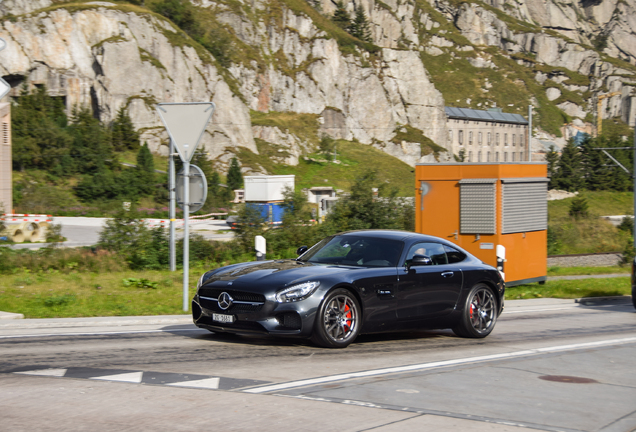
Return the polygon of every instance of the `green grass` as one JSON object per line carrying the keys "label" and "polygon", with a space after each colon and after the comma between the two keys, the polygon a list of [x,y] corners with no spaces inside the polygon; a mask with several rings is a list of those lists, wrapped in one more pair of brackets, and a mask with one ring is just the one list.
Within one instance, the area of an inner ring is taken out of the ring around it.
{"label": "green grass", "polygon": [[522,285],[506,288],[505,296],[506,300],[519,299],[548,298],[557,298],[570,299],[586,297],[618,296],[631,295],[631,286],[629,277],[620,277],[616,278],[607,278],[571,280],[548,281],[543,285],[538,284],[526,285]]}
{"label": "green grass", "polygon": [[[132,316],[178,314],[182,314],[182,284],[183,276],[182,272],[154,271],[133,272],[129,270],[109,273],[76,273],[64,274],[53,272],[44,272],[37,274],[22,272],[0,278],[0,310],[5,312],[22,313],[27,318],[80,317],[103,316]],[[194,287],[204,269],[193,268],[190,272],[190,295],[194,295]],[[148,281],[143,284],[132,284],[128,281],[132,278]]]}
{"label": "green grass", "polygon": [[631,268],[627,266],[611,266],[609,267],[549,267],[547,274],[549,276],[559,276],[582,275],[598,275],[609,274],[630,273]]}
{"label": "green grass", "polygon": [[557,240],[557,248],[551,254],[567,254],[608,252],[623,251],[630,240],[629,232],[619,230],[610,223],[599,218],[600,216],[633,214],[633,193],[629,192],[597,191],[583,191],[580,195],[586,198],[589,208],[589,218],[575,220],[568,214],[569,208],[573,198],[548,202],[548,220],[549,228]]}

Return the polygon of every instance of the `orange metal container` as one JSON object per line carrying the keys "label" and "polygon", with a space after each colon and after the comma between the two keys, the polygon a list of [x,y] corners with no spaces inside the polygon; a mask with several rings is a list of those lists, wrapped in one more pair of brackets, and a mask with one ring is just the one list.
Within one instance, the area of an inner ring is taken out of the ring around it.
{"label": "orange metal container", "polygon": [[[546,163],[466,163],[444,164],[418,164],[415,171],[416,177],[416,220],[415,231],[440,237],[455,243],[492,266],[499,267],[505,275],[506,286],[510,286],[533,282],[544,282],[547,277],[547,205],[539,200],[538,213],[541,218],[545,208],[545,225],[543,229],[503,234],[502,223],[503,186],[506,181],[523,183],[525,179],[537,181],[547,180],[547,167]],[[486,179],[495,186],[495,233],[472,233],[461,233],[460,181],[471,181],[480,182],[476,179]],[[505,260],[498,260],[497,250],[502,250],[502,245],[505,250]],[[528,214],[533,212],[533,208],[528,208]],[[538,216],[536,207],[534,216]]]}

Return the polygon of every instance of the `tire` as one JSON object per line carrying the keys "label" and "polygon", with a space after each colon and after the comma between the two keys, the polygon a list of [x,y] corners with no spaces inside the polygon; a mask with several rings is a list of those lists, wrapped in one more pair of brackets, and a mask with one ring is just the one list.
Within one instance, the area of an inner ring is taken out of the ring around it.
{"label": "tire", "polygon": [[317,345],[330,348],[345,348],[354,341],[359,333],[361,322],[361,310],[358,302],[354,295],[349,291],[345,289],[335,289],[327,294],[320,306],[314,324],[313,334],[311,339]]}
{"label": "tire", "polygon": [[467,297],[460,321],[452,330],[458,336],[468,338],[483,338],[489,335],[494,328],[497,318],[497,301],[494,292],[486,284],[477,284],[472,288]]}

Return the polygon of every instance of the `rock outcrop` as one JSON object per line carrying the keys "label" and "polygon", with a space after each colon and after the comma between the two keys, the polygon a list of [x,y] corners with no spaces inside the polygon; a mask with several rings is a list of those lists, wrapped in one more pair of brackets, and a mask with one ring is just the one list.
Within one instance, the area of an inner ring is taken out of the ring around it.
{"label": "rock outcrop", "polygon": [[[18,90],[21,82],[46,85],[52,95],[64,97],[69,110],[76,105],[88,105],[101,120],[109,122],[123,106],[155,152],[166,154],[167,137],[153,107],[159,102],[215,101],[217,109],[202,142],[205,150],[221,170],[242,147],[258,154],[255,138],[276,146],[280,155],[273,162],[293,165],[313,149],[313,143],[277,126],[251,126],[251,112],[284,112],[315,115],[321,120],[317,134],[374,145],[412,165],[423,159],[420,143],[392,142],[400,126],[409,125],[440,146],[447,146],[444,91],[454,93],[433,80],[436,73],[425,60],[445,55],[448,61],[461,60],[477,70],[495,71],[529,93],[526,101],[541,110],[550,108],[581,124],[590,114],[596,115],[596,95],[613,91],[621,94],[603,100],[602,117],[619,117],[633,125],[636,112],[636,0],[583,1],[563,4],[552,0],[494,0],[460,4],[443,0],[400,1],[350,0],[344,4],[351,13],[359,6],[369,19],[372,45],[347,44],[322,21],[336,9],[333,0],[312,0],[304,9],[283,0],[238,1],[231,5],[213,0],[189,0],[199,9],[212,11],[221,28],[233,42],[233,49],[253,49],[252,53],[223,64],[169,21],[139,6],[103,1],[67,4],[52,0],[6,0],[0,4],[0,36],[7,41],[7,47],[0,55],[0,73]],[[486,78],[475,86],[475,94],[463,94],[451,101],[472,108],[494,106],[487,96],[499,90]],[[514,71],[502,71],[502,59],[532,70],[532,83],[514,78]],[[538,133],[561,145],[565,139]],[[449,160],[453,155],[436,153],[438,160]]]}

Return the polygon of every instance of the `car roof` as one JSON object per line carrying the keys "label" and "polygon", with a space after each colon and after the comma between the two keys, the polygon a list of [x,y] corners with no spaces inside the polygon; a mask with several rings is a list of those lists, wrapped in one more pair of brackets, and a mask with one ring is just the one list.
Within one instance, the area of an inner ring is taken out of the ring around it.
{"label": "car roof", "polygon": [[362,236],[374,238],[381,238],[395,240],[402,240],[402,241],[413,238],[423,241],[435,241],[444,240],[437,237],[432,236],[408,231],[380,229],[373,230],[359,230],[344,232],[336,234],[342,236]]}

